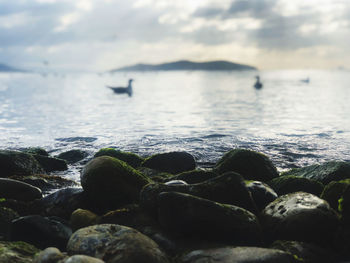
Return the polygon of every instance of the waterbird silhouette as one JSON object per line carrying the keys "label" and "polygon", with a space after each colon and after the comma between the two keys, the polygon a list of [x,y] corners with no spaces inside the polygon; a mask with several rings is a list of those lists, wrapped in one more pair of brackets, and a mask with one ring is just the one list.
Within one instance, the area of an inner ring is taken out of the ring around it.
{"label": "waterbird silhouette", "polygon": [[128,94],[130,98],[132,95],[132,85],[133,79],[129,79],[128,84],[128,86],[126,87],[121,87],[105,86],[113,90],[114,93],[119,94]]}
{"label": "waterbird silhouette", "polygon": [[254,77],[256,78],[256,81],[254,85],[254,88],[259,89],[260,89],[264,86],[263,85],[260,81],[260,77],[258,76]]}
{"label": "waterbird silhouette", "polygon": [[309,83],[310,82],[310,78],[308,77],[305,79],[301,79],[300,81],[304,83]]}

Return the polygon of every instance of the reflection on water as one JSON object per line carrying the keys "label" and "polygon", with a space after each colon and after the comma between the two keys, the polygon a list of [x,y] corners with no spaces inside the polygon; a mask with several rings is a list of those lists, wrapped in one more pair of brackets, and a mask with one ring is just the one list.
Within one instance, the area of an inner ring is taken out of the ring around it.
{"label": "reflection on water", "polygon": [[[207,166],[213,163],[226,151],[235,147],[244,147],[261,151],[272,157],[276,165],[281,169],[315,163],[331,159],[350,160],[350,139],[349,106],[350,90],[347,85],[350,80],[350,74],[346,72],[326,71],[271,71],[258,73],[264,85],[260,91],[253,88],[256,72],[180,72],[117,74],[100,76],[92,74],[66,76],[65,78],[27,74],[0,74],[0,148],[16,148],[28,146],[41,146],[51,150],[63,151],[74,147],[78,147],[93,151],[101,147],[114,146],[144,155],[171,150],[185,150],[194,154],[201,166]],[[133,97],[113,94],[105,85],[118,86],[125,83],[130,78],[134,78]],[[308,76],[310,77],[310,83],[300,82]]]}

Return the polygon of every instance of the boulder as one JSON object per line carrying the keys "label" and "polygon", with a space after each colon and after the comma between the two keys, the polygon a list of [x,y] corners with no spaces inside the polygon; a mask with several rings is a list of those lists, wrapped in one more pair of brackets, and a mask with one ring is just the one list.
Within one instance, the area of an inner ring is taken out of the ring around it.
{"label": "boulder", "polygon": [[0,178],[0,194],[2,198],[5,198],[17,200],[30,202],[31,201],[42,198],[42,191],[38,188],[26,183],[19,181],[7,178]]}
{"label": "boulder", "polygon": [[320,182],[326,185],[332,181],[337,181],[346,179],[350,179],[350,163],[348,162],[335,161],[332,161],[321,164],[317,164],[301,168],[295,168],[282,174],[283,175],[290,175],[302,177],[315,180]]}
{"label": "boulder", "polygon": [[80,229],[73,234],[70,239],[67,246],[67,251],[70,255],[79,254],[87,255],[101,259],[108,263],[133,263],[137,262],[158,263],[167,263],[169,262],[165,254],[161,251],[156,243],[146,236],[134,229],[120,225],[110,224],[101,224]]}
{"label": "boulder", "polygon": [[255,247],[223,247],[219,248],[198,250],[193,251],[184,255],[180,258],[179,263],[204,263],[208,262],[223,263],[295,263],[297,262],[294,257],[290,254],[280,250],[274,249]]}
{"label": "boulder", "polygon": [[20,151],[31,154],[35,154],[45,156],[49,157],[49,153],[44,149],[40,147],[30,147],[28,148],[20,149]]}
{"label": "boulder", "polygon": [[350,186],[348,186],[343,192],[341,197],[338,201],[338,211],[341,213],[344,224],[345,223],[348,225],[350,225]]}
{"label": "boulder", "polygon": [[73,149],[68,151],[63,152],[56,156],[59,159],[65,160],[68,164],[73,164],[78,162],[84,159],[88,156],[88,152],[81,150],[77,149]]}
{"label": "boulder", "polygon": [[205,199],[186,194],[175,192],[161,192],[158,197],[158,219],[162,227],[175,234],[192,237],[196,237],[199,239],[211,240],[230,244],[245,245],[259,244],[261,240],[261,229],[258,221],[255,215],[244,209],[237,206],[222,204]]}
{"label": "boulder", "polygon": [[18,241],[20,242],[6,242],[0,241],[0,263],[32,263],[34,257],[36,253],[40,252],[40,250],[35,247],[34,246],[24,242]]}
{"label": "boulder", "polygon": [[33,154],[33,156],[43,168],[45,172],[49,173],[55,171],[64,171],[68,169],[66,161],[54,157],[50,157],[37,154]]}
{"label": "boulder", "polygon": [[242,177],[236,173],[230,172],[201,183],[188,185],[180,184],[173,184],[169,185],[160,183],[147,184],[142,190],[140,194],[140,204],[143,208],[151,213],[155,214],[157,209],[157,201],[158,195],[162,192],[170,192],[174,191],[189,194],[221,203],[230,204],[244,208],[256,214],[257,210],[256,207]]}
{"label": "boulder", "polygon": [[169,173],[163,172],[153,169],[145,167],[138,167],[137,170],[138,171],[148,178],[155,182],[165,182],[169,178],[173,176],[173,175]]}
{"label": "boulder", "polygon": [[278,176],[278,173],[276,168],[267,156],[261,153],[256,152],[251,150],[243,149],[235,149],[226,153],[217,163],[213,170],[220,174],[230,171],[235,172],[240,174],[247,180],[255,180],[265,182],[269,181]]}
{"label": "boulder", "polygon": [[182,180],[189,184],[193,184],[200,183],[207,180],[212,179],[215,177],[219,176],[218,174],[212,171],[203,170],[197,169],[198,170],[187,171],[173,176],[166,180],[166,181],[171,180]]}
{"label": "boulder", "polygon": [[328,202],[333,209],[338,210],[339,202],[338,202],[341,198],[343,194],[346,189],[350,184],[350,179],[347,179],[339,181],[334,181],[330,182],[327,186],[325,186],[323,191],[320,197]]}
{"label": "boulder", "polygon": [[54,247],[49,247],[43,250],[35,256],[33,263],[61,263],[67,256],[63,254],[60,250]]}
{"label": "boulder", "polygon": [[142,166],[168,173],[175,174],[195,169],[196,164],[194,157],[190,154],[186,152],[170,152],[164,153],[156,154],[148,158],[143,161]]}
{"label": "boulder", "polygon": [[10,235],[10,229],[12,220],[13,220],[19,217],[18,213],[13,210],[9,208],[4,207],[0,207],[0,240],[8,240]]}
{"label": "boulder", "polygon": [[263,210],[268,204],[275,200],[278,196],[276,192],[270,187],[266,184],[262,182],[258,181],[246,181],[246,186],[251,195],[253,200],[256,205],[259,212]]}
{"label": "boulder", "polygon": [[134,168],[140,167],[142,162],[144,161],[144,159],[136,154],[130,152],[126,152],[122,151],[112,148],[101,148],[94,156],[95,158],[101,156],[108,156],[113,157],[125,162],[129,165]]}
{"label": "boulder", "polygon": [[102,260],[97,258],[84,255],[75,255],[68,258],[63,262],[61,263],[104,263],[106,262]]}
{"label": "boulder", "polygon": [[21,217],[12,221],[11,230],[11,241],[24,241],[34,245],[40,248],[44,249],[51,246],[56,247],[60,249],[65,249],[67,243],[72,233],[71,229],[64,223],[62,219],[55,217],[44,217],[37,215],[33,215],[29,216]]}
{"label": "boulder", "polygon": [[0,150],[0,177],[5,178],[9,177],[13,175],[30,175],[40,173],[44,173],[44,170],[34,157],[30,154],[17,151],[4,150]]}
{"label": "boulder", "polygon": [[88,210],[81,209],[79,208],[72,213],[70,219],[70,224],[72,228],[73,231],[75,231],[81,228],[83,228],[89,226],[94,225],[98,223],[100,219],[100,217],[94,213]]}
{"label": "boulder", "polygon": [[290,175],[292,176],[280,176],[269,181],[268,184],[278,195],[284,195],[289,193],[298,192],[305,192],[313,194],[319,196],[322,192],[324,187],[323,184],[318,181],[311,179],[302,177],[294,176]]}
{"label": "boulder", "polygon": [[281,196],[267,206],[262,212],[260,219],[260,221],[263,227],[267,241],[282,240],[291,240],[309,242],[314,242],[323,245],[328,245],[334,240],[334,234],[339,226],[339,218],[337,214],[329,205],[326,201],[321,199],[314,195],[302,192],[293,193]]}
{"label": "boulder", "polygon": [[102,156],[93,159],[85,166],[81,174],[81,185],[91,201],[102,209],[108,209],[110,210],[115,209],[123,205],[131,203],[138,202],[139,198],[139,194],[143,186],[150,182],[150,180],[131,167],[124,162],[112,157],[106,156]]}

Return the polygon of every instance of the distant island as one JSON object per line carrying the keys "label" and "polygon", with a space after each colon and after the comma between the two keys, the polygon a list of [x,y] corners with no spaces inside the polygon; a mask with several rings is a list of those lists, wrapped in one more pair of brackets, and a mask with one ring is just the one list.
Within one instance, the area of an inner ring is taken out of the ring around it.
{"label": "distant island", "polygon": [[26,72],[23,70],[19,69],[9,66],[5,64],[0,64],[0,72]]}
{"label": "distant island", "polygon": [[196,70],[217,71],[221,71],[244,70],[257,70],[257,68],[251,66],[240,64],[234,63],[227,61],[219,61],[199,62],[195,62],[184,60],[173,62],[158,64],[138,64],[124,67],[116,69],[110,70],[111,73],[119,71],[166,71],[189,70]]}

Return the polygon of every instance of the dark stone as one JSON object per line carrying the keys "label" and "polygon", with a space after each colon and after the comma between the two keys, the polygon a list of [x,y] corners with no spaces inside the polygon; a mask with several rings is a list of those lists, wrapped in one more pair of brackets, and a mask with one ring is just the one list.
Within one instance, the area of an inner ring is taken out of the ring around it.
{"label": "dark stone", "polygon": [[18,242],[0,242],[0,263],[32,263],[35,255],[41,251],[32,245],[21,241]]}
{"label": "dark stone", "polygon": [[103,259],[107,263],[115,263],[119,262],[128,263],[142,262],[153,263],[167,263],[169,262],[165,254],[161,251],[156,243],[146,236],[134,229],[128,227],[112,224],[101,224],[80,229],[73,234],[70,239],[67,246],[67,251],[70,255],[81,254]]}
{"label": "dark stone", "polygon": [[88,210],[80,209],[81,208],[74,210],[70,217],[70,224],[72,228],[73,231],[75,231],[81,228],[87,227],[93,225],[98,224],[100,220],[100,217],[94,213]]}
{"label": "dark stone", "polygon": [[251,195],[258,209],[258,211],[262,211],[268,204],[275,200],[278,196],[275,191],[266,184],[262,182],[256,181],[246,181],[246,184],[247,188]]}
{"label": "dark stone", "polygon": [[52,247],[48,247],[36,255],[34,259],[34,263],[63,263],[67,261],[63,261],[67,256],[62,253],[61,252],[59,249]]}
{"label": "dark stone", "polygon": [[18,213],[13,210],[9,208],[4,207],[0,207],[0,240],[8,240],[10,236],[10,229],[12,220],[13,220],[19,217]]}
{"label": "dark stone", "polygon": [[125,162],[134,168],[140,167],[142,162],[145,160],[136,154],[130,152],[126,152],[122,151],[112,148],[101,148],[94,156],[95,158],[101,156],[108,156],[113,157]]}
{"label": "dark stone", "polygon": [[150,182],[150,180],[128,165],[124,162],[112,157],[106,156],[102,156],[93,159],[85,166],[81,174],[81,185],[92,203],[98,207],[111,210],[119,208],[122,205],[138,202],[140,192],[143,186]]}
{"label": "dark stone", "polygon": [[42,156],[44,155],[33,154],[33,156],[43,168],[47,173],[55,171],[64,171],[68,169],[67,164],[64,160],[52,157]]}
{"label": "dark stone", "polygon": [[318,165],[318,164],[305,167],[301,168],[296,168],[286,172],[281,175],[291,175],[295,176],[304,177],[310,179],[316,180],[326,185],[332,181],[337,181],[345,179],[350,179],[350,162],[331,161]]}
{"label": "dark stone", "polygon": [[61,219],[54,217],[44,217],[37,215],[33,215],[29,216],[21,217],[12,221],[11,232],[11,241],[24,241],[34,245],[42,249],[52,246],[61,249],[65,250],[68,241],[72,233],[70,228],[65,224],[63,223]]}
{"label": "dark stone", "polygon": [[298,192],[305,192],[320,196],[323,190],[323,184],[315,180],[310,179],[302,177],[292,176],[280,176],[266,183],[275,190],[278,195],[284,195],[289,193]]}
{"label": "dark stone", "polygon": [[144,160],[142,166],[173,174],[175,174],[195,169],[196,164],[194,157],[190,154],[186,152],[171,152],[165,153],[156,154]]}
{"label": "dark stone", "polygon": [[33,154],[35,154],[49,157],[49,153],[44,149],[39,147],[31,147],[22,149],[20,150],[26,153]]}
{"label": "dark stone", "polygon": [[278,176],[277,170],[268,157],[261,153],[245,149],[235,149],[226,153],[217,163],[213,170],[220,174],[231,171],[241,174],[246,180],[255,180],[265,182],[270,180]]}
{"label": "dark stone", "polygon": [[348,225],[350,225],[350,186],[348,186],[343,192],[341,197],[338,201],[338,211],[341,213],[344,224],[345,223]]}
{"label": "dark stone", "polygon": [[169,180],[182,180],[188,183],[189,184],[193,184],[200,183],[207,180],[211,179],[218,176],[218,174],[212,171],[200,170],[199,169],[197,170],[187,171],[173,176],[168,179]]}
{"label": "dark stone", "polygon": [[17,200],[29,202],[38,199],[42,198],[42,193],[40,189],[29,184],[19,181],[7,178],[0,178],[0,194],[2,198],[14,199]]}
{"label": "dark stone", "polygon": [[169,178],[173,176],[173,175],[169,173],[163,172],[153,169],[145,167],[138,167],[137,170],[138,171],[147,177],[156,182],[165,182]]}
{"label": "dark stone", "polygon": [[179,263],[209,263],[213,262],[218,263],[296,263],[295,258],[290,254],[280,250],[274,249],[255,247],[221,247],[223,248],[206,249],[193,251],[185,255],[180,258]]}
{"label": "dark stone", "polygon": [[350,185],[350,178],[345,180],[338,181],[334,181],[330,182],[327,186],[325,186],[323,191],[320,197],[328,202],[332,208],[338,211],[339,201],[347,187]]}
{"label": "dark stone", "polygon": [[326,201],[321,199],[314,195],[302,192],[297,192],[295,193],[285,195],[278,198],[267,206],[263,211],[261,215],[260,220],[264,229],[265,235],[268,241],[281,240],[290,240],[310,242],[314,242],[323,245],[330,245],[334,239],[334,234],[339,226],[340,221],[338,216],[334,210],[329,205]]}
{"label": "dark stone", "polygon": [[248,190],[242,177],[238,174],[231,172],[197,184],[187,185],[166,185],[161,183],[147,184],[142,190],[140,194],[140,203],[143,208],[151,213],[156,214],[157,206],[157,201],[158,195],[162,192],[179,192],[189,194],[221,203],[235,205],[246,209],[256,214],[257,209]]}
{"label": "dark stone", "polygon": [[73,164],[78,162],[82,160],[88,156],[88,153],[85,151],[84,151],[77,149],[73,149],[68,151],[60,153],[57,157],[59,159],[65,160],[68,164]]}
{"label": "dark stone", "polygon": [[176,234],[193,237],[198,237],[199,239],[214,240],[218,242],[227,242],[228,244],[245,245],[255,245],[260,243],[261,239],[261,228],[255,215],[240,207],[218,203],[205,199],[186,194],[175,192],[161,192],[158,197],[158,219],[162,227]]}
{"label": "dark stone", "polygon": [[44,171],[40,164],[37,161],[31,154],[15,151],[4,150],[0,150],[0,177],[5,178],[15,175],[30,175],[40,173],[44,173]]}

